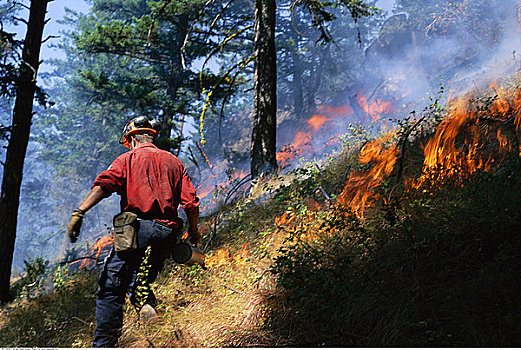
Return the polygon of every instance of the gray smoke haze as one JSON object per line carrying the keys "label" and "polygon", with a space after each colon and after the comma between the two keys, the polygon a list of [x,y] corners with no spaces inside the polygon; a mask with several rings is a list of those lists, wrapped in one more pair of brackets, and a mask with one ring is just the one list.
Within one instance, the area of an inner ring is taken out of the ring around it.
{"label": "gray smoke haze", "polygon": [[[520,69],[521,45],[518,16],[518,1],[491,1],[485,11],[476,11],[476,18],[458,18],[456,9],[449,25],[433,20],[429,30],[413,26],[415,18],[397,8],[392,0],[381,0],[376,5],[391,10],[383,24],[369,40],[364,40],[363,57],[357,57],[349,72],[344,72],[351,77],[347,86],[338,86],[338,93],[327,102],[316,99],[317,108],[307,122],[296,125],[284,122],[289,112],[281,109],[279,115],[278,150],[290,149],[283,160],[286,167],[282,172],[291,170],[303,162],[314,161],[325,158],[325,154],[339,148],[339,144],[334,139],[347,132],[350,124],[371,125],[384,125],[390,118],[397,119],[407,116],[414,110],[420,112],[429,102],[429,96],[434,96],[439,89],[440,82],[454,96],[470,90],[483,93],[487,90],[490,82],[515,74]],[[33,208],[24,207],[25,212],[19,221],[20,232],[24,232],[15,252],[15,265],[17,269],[23,268],[23,260],[28,256],[43,256],[48,259],[60,252],[62,256],[67,247],[63,236],[71,208],[77,206],[89,188],[89,184],[77,184],[76,190],[61,194],[59,184],[55,184],[57,196],[46,198],[50,202],[63,201],[63,211],[48,219],[48,224],[42,226],[41,221],[29,220],[36,213]],[[248,189],[248,181],[239,182],[249,173],[249,163],[243,159],[240,163],[232,163],[221,157],[212,157],[212,150],[202,149],[208,156],[209,164],[203,160],[199,150],[192,146],[191,151],[199,160],[199,168],[191,167],[189,173],[203,200],[204,213],[211,213],[219,204]],[[113,216],[119,210],[118,197],[114,195],[110,200],[105,200],[90,212],[82,231],[82,243],[91,246],[96,239],[105,234]],[[251,114],[247,111],[235,117],[243,122],[229,125],[234,139],[225,141],[231,152],[246,154],[249,150],[249,142]],[[39,172],[24,178],[24,186],[30,185],[39,190],[51,192],[45,179],[52,177],[52,171],[41,167]],[[32,232],[43,232],[44,242],[29,242]],[[426,8],[433,4],[447,2],[434,0],[422,2]],[[354,60],[349,55],[345,60]],[[475,2],[467,1],[471,7]],[[45,181],[32,181],[38,178]]]}
{"label": "gray smoke haze", "polygon": [[[296,160],[286,169],[292,169],[299,163],[324,158],[324,150],[330,151],[336,148],[326,146],[330,139],[346,133],[350,124],[372,125],[377,128],[392,119],[396,120],[407,116],[413,111],[419,112],[429,104],[429,97],[435,97],[442,84],[445,90],[442,100],[472,91],[478,94],[488,92],[491,81],[500,81],[515,74],[519,70],[521,61],[520,50],[521,46],[520,23],[518,17],[518,0],[496,2],[460,2],[470,8],[473,15],[463,18],[458,17],[458,7],[447,7],[447,23],[432,16],[432,23],[420,31],[412,25],[415,18],[394,6],[395,11],[389,14],[377,36],[366,46],[362,65],[352,73],[356,77],[355,82],[345,93],[335,99],[337,103],[333,105],[318,105],[315,117],[321,116],[325,121],[316,133],[309,125],[295,130],[286,127],[278,130],[278,141],[281,148],[291,142],[302,149],[296,151]],[[424,1],[425,9],[434,4],[444,5],[445,1]],[[306,143],[300,140],[304,134]],[[299,156],[304,156],[299,162]]]}

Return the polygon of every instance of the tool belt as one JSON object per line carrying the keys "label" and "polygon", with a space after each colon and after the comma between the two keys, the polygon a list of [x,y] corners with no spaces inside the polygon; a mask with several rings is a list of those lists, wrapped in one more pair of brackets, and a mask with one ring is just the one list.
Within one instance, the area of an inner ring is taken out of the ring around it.
{"label": "tool belt", "polygon": [[140,226],[137,215],[131,212],[123,212],[118,214],[113,218],[114,232],[114,248],[116,252],[121,252],[137,250],[138,248],[138,234]]}
{"label": "tool belt", "polygon": [[156,240],[174,239],[178,234],[177,230],[175,231],[170,227],[157,221],[140,219],[137,215],[131,212],[123,212],[118,214],[113,218],[114,232],[114,248],[116,252],[121,252],[134,251],[145,247],[150,244],[151,241]]}

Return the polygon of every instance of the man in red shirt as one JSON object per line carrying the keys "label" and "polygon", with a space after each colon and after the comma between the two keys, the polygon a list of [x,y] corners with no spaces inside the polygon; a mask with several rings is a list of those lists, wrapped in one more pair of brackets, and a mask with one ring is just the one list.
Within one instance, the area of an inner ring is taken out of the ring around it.
{"label": "man in red shirt", "polygon": [[[150,259],[151,266],[146,283],[153,282],[181,232],[183,223],[176,212],[180,204],[188,218],[188,233],[192,244],[197,245],[201,238],[198,228],[199,208],[199,199],[183,165],[179,159],[170,153],[159,149],[151,143],[157,138],[157,122],[146,117],[137,117],[126,126],[120,141],[129,151],[116,158],[107,170],[100,173],[95,180],[91,190],[73,213],[68,229],[69,238],[74,244],[79,234],[83,217],[88,210],[105,198],[116,192],[121,196],[121,212],[131,218],[138,218],[131,222],[123,221],[126,226],[135,228],[137,233],[130,248],[122,250],[116,239],[115,245],[106,260],[100,277],[96,303],[96,326],[93,347],[114,347],[121,333],[123,314],[122,308],[127,291],[133,305],[144,304],[142,311],[155,314],[154,307],[156,303],[153,293],[149,293],[146,300],[138,302],[135,290],[138,270],[145,254],[146,247],[151,246]],[[116,215],[115,220],[115,232],[117,237],[116,224]]]}

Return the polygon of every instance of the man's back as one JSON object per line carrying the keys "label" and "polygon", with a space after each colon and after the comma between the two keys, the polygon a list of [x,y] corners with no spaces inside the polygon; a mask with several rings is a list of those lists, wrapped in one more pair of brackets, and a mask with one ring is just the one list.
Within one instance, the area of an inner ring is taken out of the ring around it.
{"label": "man's back", "polygon": [[158,219],[172,226],[176,226],[181,223],[177,214],[178,205],[182,205],[184,209],[190,209],[198,204],[199,200],[195,194],[195,190],[186,172],[185,168],[179,159],[170,153],[159,149],[149,142],[116,158],[109,168],[98,175],[93,186],[99,185],[107,193],[117,192],[121,197],[121,211],[128,211],[136,213],[142,219]]}

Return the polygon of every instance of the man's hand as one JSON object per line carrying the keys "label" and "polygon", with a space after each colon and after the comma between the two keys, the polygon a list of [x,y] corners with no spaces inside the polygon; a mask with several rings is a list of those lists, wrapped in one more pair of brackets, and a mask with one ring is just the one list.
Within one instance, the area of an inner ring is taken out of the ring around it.
{"label": "man's hand", "polygon": [[192,244],[196,246],[200,243],[201,239],[201,235],[198,229],[196,228],[195,230],[189,229],[188,232],[190,238],[189,239]]}
{"label": "man's hand", "polygon": [[70,240],[71,243],[75,243],[77,239],[78,235],[79,236],[83,218],[84,218],[84,214],[77,210],[76,210],[70,215],[72,216],[68,226],[67,232],[69,236]]}

